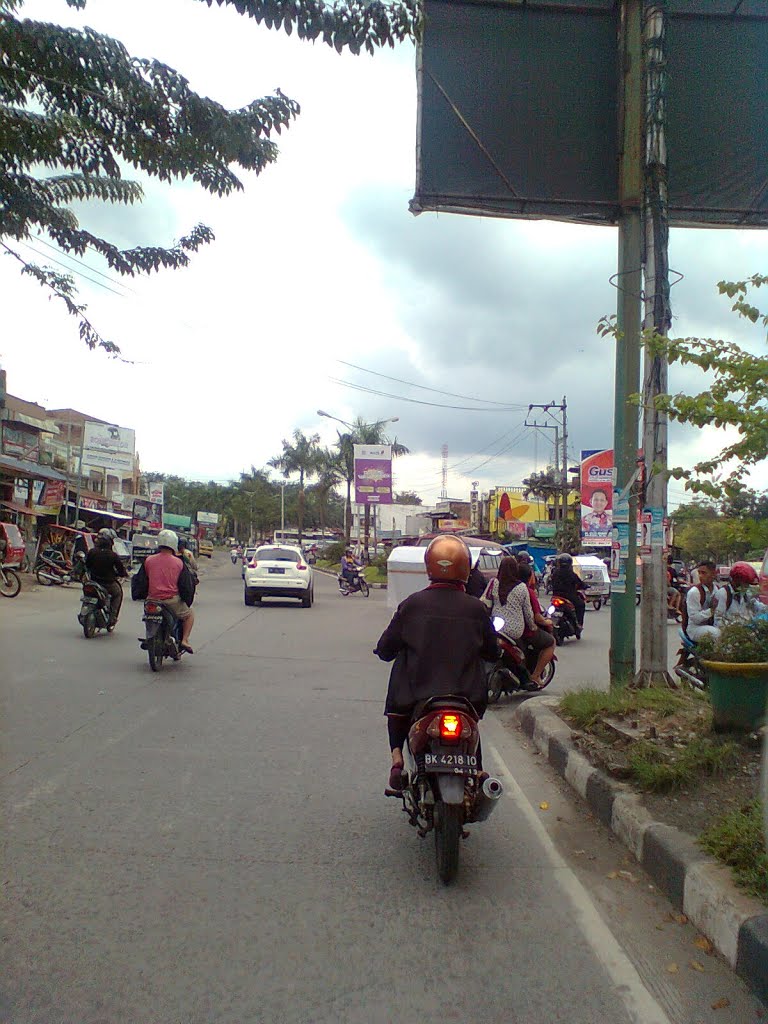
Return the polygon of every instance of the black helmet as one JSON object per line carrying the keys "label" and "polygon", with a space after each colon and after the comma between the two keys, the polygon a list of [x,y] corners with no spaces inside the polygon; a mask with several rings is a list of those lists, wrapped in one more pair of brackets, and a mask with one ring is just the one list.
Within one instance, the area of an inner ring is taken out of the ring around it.
{"label": "black helmet", "polygon": [[573,562],[573,559],[571,555],[567,553],[562,553],[557,556],[556,560],[556,564],[564,566],[571,566]]}
{"label": "black helmet", "polygon": [[533,560],[532,556],[526,551],[520,551],[516,556],[518,562],[524,564],[532,564]]}
{"label": "black helmet", "polygon": [[104,527],[103,529],[99,530],[95,539],[95,544],[101,548],[109,548],[113,547],[114,531]]}

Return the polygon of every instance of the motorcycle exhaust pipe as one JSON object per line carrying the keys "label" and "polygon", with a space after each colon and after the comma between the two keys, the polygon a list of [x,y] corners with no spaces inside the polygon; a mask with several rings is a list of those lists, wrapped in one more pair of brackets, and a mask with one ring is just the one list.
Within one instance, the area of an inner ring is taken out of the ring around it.
{"label": "motorcycle exhaust pipe", "polygon": [[490,777],[484,780],[480,793],[476,797],[472,820],[476,822],[484,821],[488,819],[495,808],[499,800],[503,793],[503,786],[500,780],[494,777]]}

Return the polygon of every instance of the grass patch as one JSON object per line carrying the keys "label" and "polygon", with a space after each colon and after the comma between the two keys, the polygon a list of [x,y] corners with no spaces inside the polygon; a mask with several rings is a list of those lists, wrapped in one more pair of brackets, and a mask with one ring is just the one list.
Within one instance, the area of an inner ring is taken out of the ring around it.
{"label": "grass patch", "polygon": [[629,775],[642,789],[654,792],[666,792],[689,784],[702,775],[723,774],[738,757],[738,745],[731,741],[719,742],[697,737],[679,750],[667,752],[647,740],[633,743],[628,754]]}
{"label": "grass patch", "polygon": [[760,800],[754,800],[747,805],[722,817],[701,834],[698,842],[705,850],[733,869],[736,882],[750,894],[768,904],[768,853],[763,832],[763,818]]}
{"label": "grass patch", "polygon": [[651,710],[663,718],[669,717],[686,707],[686,698],[672,690],[651,688],[635,690],[624,688],[606,692],[593,689],[586,689],[567,693],[560,699],[560,708],[564,715],[579,728],[588,729],[606,715],[628,715],[640,709]]}

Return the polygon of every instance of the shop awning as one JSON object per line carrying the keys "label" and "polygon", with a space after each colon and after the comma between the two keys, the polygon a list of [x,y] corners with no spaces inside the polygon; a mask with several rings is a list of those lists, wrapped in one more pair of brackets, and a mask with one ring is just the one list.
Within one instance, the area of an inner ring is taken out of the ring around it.
{"label": "shop awning", "polygon": [[1,501],[0,505],[18,514],[33,516],[40,514],[36,512],[34,508],[30,508],[16,504],[16,503],[5,501]]}
{"label": "shop awning", "polygon": [[66,476],[57,470],[30,461],[18,459],[3,453],[0,457],[0,472],[8,473],[23,478],[37,480],[43,480],[66,481]]}

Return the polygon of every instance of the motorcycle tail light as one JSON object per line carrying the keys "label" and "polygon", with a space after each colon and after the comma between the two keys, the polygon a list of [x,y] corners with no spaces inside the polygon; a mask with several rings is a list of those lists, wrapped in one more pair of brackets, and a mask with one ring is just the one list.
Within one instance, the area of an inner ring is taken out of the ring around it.
{"label": "motorcycle tail light", "polygon": [[563,607],[565,604],[565,600],[558,597],[554,597],[552,602],[553,606],[557,608]]}
{"label": "motorcycle tail light", "polygon": [[461,739],[467,739],[472,735],[473,727],[471,721],[463,715],[453,712],[441,712],[433,718],[426,731],[430,737],[446,742],[457,742]]}
{"label": "motorcycle tail light", "polygon": [[440,718],[440,738],[446,740],[460,739],[461,729],[461,721],[459,716],[455,714],[443,714]]}
{"label": "motorcycle tail light", "polygon": [[155,613],[159,611],[161,607],[153,602],[147,602],[145,605],[145,611],[151,613]]}
{"label": "motorcycle tail light", "polygon": [[92,584],[85,584],[83,587],[83,593],[90,596],[98,596],[98,592],[96,587]]}

